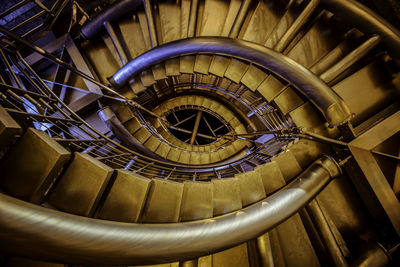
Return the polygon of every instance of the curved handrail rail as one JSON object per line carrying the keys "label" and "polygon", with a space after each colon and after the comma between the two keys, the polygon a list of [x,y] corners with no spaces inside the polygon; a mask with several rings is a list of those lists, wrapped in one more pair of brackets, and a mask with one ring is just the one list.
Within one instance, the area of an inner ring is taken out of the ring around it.
{"label": "curved handrail rail", "polygon": [[291,216],[311,200],[334,178],[340,175],[340,168],[332,158],[324,156],[315,162],[296,179],[282,190],[263,200],[251,206],[229,214],[209,219],[184,223],[154,224],[133,224],[107,221],[82,217],[48,209],[19,200],[0,193],[0,249],[26,257],[32,257],[43,260],[79,264],[123,265],[138,264],[154,264],[194,258],[226,249],[257,237],[271,229]]}
{"label": "curved handrail rail", "polygon": [[338,15],[349,23],[354,25],[365,33],[372,35],[376,34],[381,37],[382,40],[386,45],[393,57],[400,59],[400,32],[383,18],[357,1],[351,0],[321,0],[321,3],[330,11]]}
{"label": "curved handrail rail", "polygon": [[89,39],[93,38],[104,26],[104,23],[108,21],[112,21],[122,16],[128,12],[134,10],[138,7],[143,4],[143,0],[120,0],[99,14],[92,20],[85,24],[81,29],[81,34],[84,38]]}
{"label": "curved handrail rail", "polygon": [[[354,24],[364,32],[370,35],[378,34],[389,49],[391,54],[397,58],[400,58],[400,32],[382,17],[371,10],[369,8],[354,0],[321,0],[322,5],[332,12],[341,16],[345,20],[347,20],[350,24]],[[125,14],[130,11],[134,10],[144,3],[140,0],[122,0],[108,8],[108,9],[98,15],[91,21],[85,24],[81,29],[81,33],[85,38],[89,39],[93,37],[102,29],[104,22],[113,20]]]}
{"label": "curved handrail rail", "polygon": [[232,39],[224,37],[199,37],[195,38],[185,39],[168,43],[154,48],[133,59],[116,72],[113,76],[109,78],[111,84],[115,87],[120,87],[124,85],[131,79],[142,71],[149,68],[158,63],[174,57],[191,54],[216,54],[238,58],[259,66],[283,78],[293,85],[302,93],[309,98],[322,113],[332,127],[333,126],[342,124],[351,119],[351,113],[342,99],[338,96],[334,90],[327,85],[317,76],[297,62],[284,55],[264,46],[246,41]]}

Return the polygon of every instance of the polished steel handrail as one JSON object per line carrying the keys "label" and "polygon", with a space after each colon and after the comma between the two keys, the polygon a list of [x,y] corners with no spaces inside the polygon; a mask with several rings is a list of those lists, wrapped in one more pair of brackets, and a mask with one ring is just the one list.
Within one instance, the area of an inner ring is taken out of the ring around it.
{"label": "polished steel handrail", "polygon": [[84,38],[89,39],[93,38],[99,31],[103,29],[105,22],[112,21],[135,9],[143,4],[143,0],[120,0],[122,1],[117,1],[111,6],[98,15],[93,19],[84,25],[81,30],[81,34]]}
{"label": "polished steel handrail", "polygon": [[354,25],[364,33],[371,35],[378,35],[389,50],[390,54],[397,59],[400,59],[400,32],[382,17],[360,3],[354,0],[320,0],[326,9],[338,15],[352,25]]}
{"label": "polished steel handrail", "polygon": [[334,160],[326,155],[315,162],[296,179],[280,191],[265,199],[251,206],[229,214],[209,219],[184,223],[150,224],[133,224],[107,221],[72,215],[38,206],[1,194],[0,197],[0,247],[3,251],[10,252],[16,255],[49,261],[79,264],[124,265],[139,264],[153,264],[190,259],[223,250],[257,237],[271,229],[294,214],[317,195],[331,180],[341,174],[340,168]]}
{"label": "polished steel handrail", "polygon": [[233,39],[222,37],[198,37],[196,38],[184,39],[165,44],[152,49],[135,58],[125,65],[110,78],[110,83],[115,87],[120,87],[124,85],[135,76],[139,74],[144,70],[150,68],[156,64],[178,56],[193,54],[215,54],[238,58],[263,68],[286,80],[296,88],[303,94],[308,97],[323,114],[331,126],[340,125],[351,119],[351,113],[348,107],[336,92],[322,81],[321,79],[297,62],[284,55],[264,46],[246,41]]}

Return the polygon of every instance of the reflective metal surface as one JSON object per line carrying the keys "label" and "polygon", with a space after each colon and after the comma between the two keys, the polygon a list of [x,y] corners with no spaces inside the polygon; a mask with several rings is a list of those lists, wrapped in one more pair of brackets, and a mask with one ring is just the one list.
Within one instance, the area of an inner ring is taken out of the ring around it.
{"label": "reflective metal surface", "polygon": [[184,223],[156,224],[132,224],[104,221],[71,215],[33,205],[0,193],[0,229],[1,249],[23,256],[39,258],[45,260],[82,264],[152,264],[193,258],[226,249],[259,236],[294,214],[324,188],[332,179],[340,174],[340,168],[331,158],[324,156],[313,164],[294,181],[276,194],[245,209],[224,216],[199,221]]}
{"label": "reflective metal surface", "polygon": [[352,24],[354,24],[364,32],[371,34],[375,34],[379,35],[387,46],[394,57],[399,58],[400,56],[400,32],[383,18],[372,11],[366,7],[354,0],[321,0],[322,3],[331,11],[339,14],[344,19],[348,21]]}
{"label": "reflective metal surface", "polygon": [[123,1],[118,1],[111,7],[107,9],[102,13],[98,15],[92,20],[84,25],[81,30],[81,34],[88,39],[92,38],[102,29],[105,22],[111,21],[116,19],[120,17],[133,9],[137,8],[139,6],[143,3],[141,0],[121,0]]}
{"label": "reflective metal surface", "polygon": [[138,74],[142,71],[158,63],[174,57],[189,54],[207,54],[207,53],[238,57],[244,60],[249,61],[279,75],[287,80],[291,83],[314,103],[324,115],[331,125],[341,124],[349,120],[352,115],[346,105],[337,94],[322,81],[308,70],[299,64],[287,57],[273,50],[260,45],[244,41],[220,37],[199,37],[195,38],[176,41],[155,48],[139,56],[125,65],[110,78],[110,82],[116,87],[120,87],[126,84],[130,79]]}

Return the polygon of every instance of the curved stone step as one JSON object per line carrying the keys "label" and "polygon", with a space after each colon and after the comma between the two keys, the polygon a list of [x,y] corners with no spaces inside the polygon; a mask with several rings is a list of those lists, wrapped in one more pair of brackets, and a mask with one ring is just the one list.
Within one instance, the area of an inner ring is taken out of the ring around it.
{"label": "curved stone step", "polygon": [[285,151],[271,158],[272,163],[273,161],[277,163],[282,174],[284,178],[285,182],[289,182],[292,178],[296,177],[299,173],[301,173],[302,169],[297,161],[297,160],[294,155],[291,151]]}
{"label": "curved stone step", "polygon": [[262,178],[260,172],[256,171],[252,171],[244,173],[234,175],[239,181],[241,200],[243,206],[247,206],[252,204],[266,197],[266,193],[265,192]]}
{"label": "curved stone step", "polygon": [[213,217],[213,184],[209,182],[203,182],[185,181],[183,184],[184,186],[180,218],[181,221],[189,221],[202,219],[209,218]]}
{"label": "curved stone step", "polygon": [[70,158],[70,152],[48,136],[46,133],[29,127],[24,134],[8,152],[4,157],[0,164],[1,178],[0,183],[5,190],[13,196],[35,203],[39,203],[43,198],[50,186],[67,163]]}
{"label": "curved stone step", "polygon": [[313,108],[311,103],[307,102],[295,109],[289,113],[289,115],[292,120],[296,125],[296,126],[301,127],[307,130],[322,134],[326,133],[326,128],[324,124],[323,120],[314,108]]}
{"label": "curved stone step", "polygon": [[49,194],[47,202],[58,209],[71,213],[84,216],[93,216],[102,195],[114,171],[112,168],[97,160],[87,154],[79,153],[74,153],[74,157],[71,163],[59,179],[54,188]]}
{"label": "curved stone step", "polygon": [[237,210],[242,208],[242,204],[240,192],[240,186],[238,178],[225,178],[223,179],[212,179],[211,181],[213,185],[213,207],[214,205],[213,212],[214,216],[220,215]]}
{"label": "curved stone step", "polygon": [[206,0],[204,6],[203,13],[202,11],[202,16],[198,21],[197,26],[199,29],[199,36],[218,36],[222,33],[225,23],[227,22],[226,17],[228,13],[229,7],[229,1],[211,0]]}
{"label": "curved stone step", "polygon": [[180,156],[183,151],[177,148],[173,147],[171,147],[166,157],[167,159],[172,161],[179,162],[179,160]]}
{"label": "curved stone step", "polygon": [[141,128],[132,135],[141,143],[144,144],[152,135],[147,128],[143,127]]}
{"label": "curved stone step", "polygon": [[247,70],[249,66],[250,65],[240,60],[235,59],[231,59],[231,60],[224,74],[224,78],[225,77],[236,83],[239,83],[242,78]]}
{"label": "curved stone step", "polygon": [[168,222],[178,222],[181,208],[184,184],[158,178],[154,178],[147,197],[142,216],[140,221],[145,223]]}
{"label": "curved stone step", "polygon": [[292,88],[288,87],[282,91],[275,97],[273,102],[277,105],[281,112],[285,115],[289,113],[300,106],[305,103],[304,102],[303,100]]}
{"label": "curved stone step", "polygon": [[243,84],[251,90],[254,91],[260,86],[263,81],[267,78],[268,74],[254,65],[250,65],[244,74],[240,81]]}
{"label": "curved stone step", "polygon": [[151,186],[151,180],[140,175],[126,170],[116,170],[116,175],[112,182],[111,187],[99,209],[96,214],[96,218],[125,222],[137,222],[142,214],[143,209],[147,196],[149,190]]}
{"label": "curved stone step", "polygon": [[136,117],[132,117],[131,119],[127,121],[124,125],[126,128],[132,135],[139,131],[141,128],[142,130],[142,126],[138,119]]}
{"label": "curved stone step", "polygon": [[160,146],[161,142],[158,138],[154,136],[150,136],[144,144],[144,146],[148,148],[150,151],[155,152],[158,148]]}
{"label": "curved stone step", "polygon": [[2,106],[0,106],[0,153],[1,153],[3,149],[4,149],[11,144],[16,135],[18,135],[22,133],[22,129],[20,125],[10,116]]}
{"label": "curved stone step", "polygon": [[305,139],[301,139],[294,143],[295,144],[289,146],[287,150],[293,153],[297,161],[301,167],[303,169],[304,169],[313,161],[319,156],[323,154],[332,154],[332,149],[327,145],[323,144],[310,140]]}

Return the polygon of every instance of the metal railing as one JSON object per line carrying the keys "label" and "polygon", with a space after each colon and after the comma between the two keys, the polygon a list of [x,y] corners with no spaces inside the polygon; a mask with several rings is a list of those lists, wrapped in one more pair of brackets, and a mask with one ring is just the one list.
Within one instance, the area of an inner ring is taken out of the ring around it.
{"label": "metal railing", "polygon": [[[71,0],[50,0],[46,1],[30,0],[22,0],[2,11],[0,15],[0,19],[4,22],[3,26],[25,38],[30,39],[39,37],[36,35],[42,35],[51,30],[63,10]],[[16,12],[19,16],[13,16]]]}

